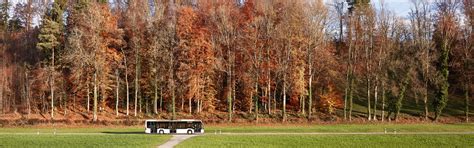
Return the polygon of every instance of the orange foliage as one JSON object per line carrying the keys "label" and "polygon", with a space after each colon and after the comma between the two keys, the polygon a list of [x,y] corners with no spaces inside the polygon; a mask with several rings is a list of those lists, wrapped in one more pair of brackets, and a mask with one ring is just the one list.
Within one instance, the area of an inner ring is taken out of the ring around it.
{"label": "orange foliage", "polygon": [[326,87],[328,87],[328,89],[327,93],[321,94],[320,97],[319,103],[318,103],[320,110],[324,112],[329,114],[333,114],[335,112],[336,108],[342,108],[343,106],[343,102],[340,94],[334,90],[334,84],[330,84]]}
{"label": "orange foliage", "polygon": [[215,60],[215,55],[211,48],[209,32],[204,23],[203,16],[202,16],[190,7],[183,7],[178,11],[177,30],[177,35],[179,39],[177,54],[178,66],[177,74],[180,81],[184,87],[185,91],[183,95],[187,100],[203,100],[203,107],[205,111],[213,112],[214,108],[215,94],[216,94],[212,78],[213,73],[212,66]]}

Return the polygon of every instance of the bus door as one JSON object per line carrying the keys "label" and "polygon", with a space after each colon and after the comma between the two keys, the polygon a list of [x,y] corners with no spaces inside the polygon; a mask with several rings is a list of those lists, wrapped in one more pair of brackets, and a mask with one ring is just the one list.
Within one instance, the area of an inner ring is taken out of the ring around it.
{"label": "bus door", "polygon": [[171,133],[176,133],[177,126],[176,122],[170,122],[169,126],[170,132]]}
{"label": "bus door", "polygon": [[193,128],[195,133],[201,133],[202,125],[202,123],[200,122],[193,122],[192,124],[192,128]]}

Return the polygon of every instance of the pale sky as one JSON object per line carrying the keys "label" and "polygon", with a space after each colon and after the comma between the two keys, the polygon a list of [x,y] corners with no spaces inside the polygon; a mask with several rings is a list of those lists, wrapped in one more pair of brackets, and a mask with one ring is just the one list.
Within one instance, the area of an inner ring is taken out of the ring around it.
{"label": "pale sky", "polygon": [[[407,15],[410,10],[411,4],[410,0],[384,0],[386,4],[387,8],[396,12],[398,15],[403,17]],[[379,7],[382,0],[371,0],[374,5],[374,6]],[[21,2],[25,2],[28,0],[9,0],[13,3]],[[327,2],[333,1],[331,0],[323,0]]]}
{"label": "pale sky", "polygon": [[[395,12],[398,16],[405,17],[409,14],[412,3],[411,4],[410,0],[386,0],[386,2],[385,3],[387,8]],[[376,4],[376,7],[380,6],[380,4]],[[376,0],[379,1],[381,0]],[[381,2],[376,2],[379,3]]]}
{"label": "pale sky", "polygon": [[[413,4],[412,4],[411,0],[371,0],[372,5],[376,7],[376,8],[380,8],[382,2],[384,2],[385,8],[396,13],[396,15],[400,16],[401,17],[407,17]],[[335,0],[324,0],[325,2],[325,3],[329,4]],[[433,0],[429,0],[427,1],[431,1]]]}
{"label": "pale sky", "polygon": [[[406,17],[410,11],[411,5],[412,5],[410,1],[411,0],[375,0],[371,0],[371,2],[376,8],[380,7],[380,3],[383,1],[385,2],[385,4],[386,8],[390,10],[395,12],[398,16],[402,17]],[[13,3],[13,7],[16,3],[21,2],[25,2],[28,0],[11,0],[9,1]],[[328,4],[332,2],[334,0],[323,0],[324,2]],[[4,1],[2,0],[0,0],[0,1]],[[432,0],[428,0],[430,1]]]}

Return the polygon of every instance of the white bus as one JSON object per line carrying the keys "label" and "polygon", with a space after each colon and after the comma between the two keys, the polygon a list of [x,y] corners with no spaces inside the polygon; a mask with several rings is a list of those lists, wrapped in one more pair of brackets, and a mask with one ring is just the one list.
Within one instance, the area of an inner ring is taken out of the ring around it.
{"label": "white bus", "polygon": [[146,120],[145,123],[145,133],[152,134],[152,133],[163,134],[187,134],[204,133],[204,129],[203,124],[201,120]]}

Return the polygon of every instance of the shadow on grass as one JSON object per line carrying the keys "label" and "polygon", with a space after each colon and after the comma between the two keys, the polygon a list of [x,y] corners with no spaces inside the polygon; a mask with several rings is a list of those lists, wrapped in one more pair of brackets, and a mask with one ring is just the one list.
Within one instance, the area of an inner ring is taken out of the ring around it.
{"label": "shadow on grass", "polygon": [[145,133],[143,132],[100,132],[106,134],[110,134],[125,135],[145,135]]}

